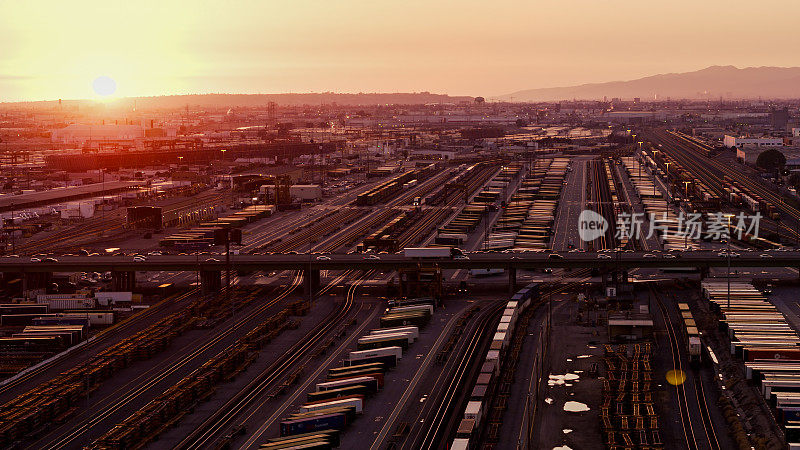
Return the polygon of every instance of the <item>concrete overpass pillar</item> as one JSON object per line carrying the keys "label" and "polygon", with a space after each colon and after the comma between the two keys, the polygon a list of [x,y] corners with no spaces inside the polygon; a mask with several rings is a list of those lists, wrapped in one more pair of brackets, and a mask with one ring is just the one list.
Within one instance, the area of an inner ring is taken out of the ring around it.
{"label": "concrete overpass pillar", "polygon": [[115,291],[133,291],[135,288],[135,271],[112,271],[112,284]]}
{"label": "concrete overpass pillar", "polygon": [[308,268],[303,270],[303,281],[304,279],[303,288],[304,286],[303,292],[306,297],[312,296],[312,299],[320,287],[320,270]]}
{"label": "concrete overpass pillar", "polygon": [[509,295],[511,298],[516,292],[516,268],[512,267],[509,267],[508,270]]}
{"label": "concrete overpass pillar", "polygon": [[213,293],[217,293],[221,290],[222,284],[222,272],[220,271],[204,270],[200,272],[200,277],[201,291],[202,295],[208,295]]}
{"label": "concrete overpass pillar", "polygon": [[52,272],[23,272],[21,275],[22,285],[21,283],[22,295],[26,295],[30,290],[47,289],[52,279]]}

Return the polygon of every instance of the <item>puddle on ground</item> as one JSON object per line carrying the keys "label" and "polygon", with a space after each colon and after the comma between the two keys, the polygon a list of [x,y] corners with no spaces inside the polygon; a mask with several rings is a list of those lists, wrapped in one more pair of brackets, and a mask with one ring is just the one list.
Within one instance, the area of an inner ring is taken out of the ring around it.
{"label": "puddle on ground", "polygon": [[571,412],[583,412],[591,410],[586,404],[580,402],[572,401],[567,401],[563,407],[564,411]]}
{"label": "puddle on ground", "polygon": [[548,384],[549,386],[562,385],[569,381],[579,381],[580,376],[576,373],[568,373],[563,375],[552,375],[554,374],[549,375]]}
{"label": "puddle on ground", "polygon": [[574,430],[570,429],[564,429],[561,431],[565,434],[568,434],[572,432]]}

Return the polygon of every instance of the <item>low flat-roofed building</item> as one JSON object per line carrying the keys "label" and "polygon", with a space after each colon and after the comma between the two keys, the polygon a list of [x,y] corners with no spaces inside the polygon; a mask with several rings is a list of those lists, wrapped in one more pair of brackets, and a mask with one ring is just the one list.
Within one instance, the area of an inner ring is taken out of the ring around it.
{"label": "low flat-roofed building", "polygon": [[25,193],[18,195],[6,195],[0,196],[0,211],[5,211],[18,210],[38,206],[48,205],[86,198],[116,193],[136,189],[144,184],[143,182],[113,181],[114,182],[98,183],[80,186],[50,189],[50,190],[29,193]]}
{"label": "low flat-roofed building", "polygon": [[608,321],[608,331],[610,340],[638,340],[652,336],[653,330],[653,319],[649,314],[643,313],[619,313],[617,314],[609,314]]}
{"label": "low flat-roofed building", "polygon": [[724,146],[729,147],[782,147],[784,144],[784,138],[762,137],[736,137],[728,135],[725,135],[723,141]]}

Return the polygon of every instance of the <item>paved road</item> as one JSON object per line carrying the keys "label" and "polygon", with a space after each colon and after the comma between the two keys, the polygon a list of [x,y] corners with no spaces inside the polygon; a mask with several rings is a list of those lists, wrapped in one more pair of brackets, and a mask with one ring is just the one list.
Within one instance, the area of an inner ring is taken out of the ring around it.
{"label": "paved road", "polygon": [[[496,268],[536,269],[547,268],[597,268],[601,269],[661,267],[726,267],[729,259],[710,249],[684,252],[523,252],[519,253],[471,252],[468,257],[420,258],[406,257],[402,254],[379,255],[374,258],[357,254],[321,256],[304,254],[248,255],[231,255],[231,264],[234,269],[251,270],[324,270],[373,269],[388,271],[406,267],[417,267],[420,262],[436,263],[443,269]],[[57,261],[32,262],[30,258],[16,257],[0,257],[0,272],[15,273],[41,272],[128,271],[202,271],[219,272],[225,269],[224,257],[212,258],[198,262],[194,255],[165,255],[148,257],[145,261],[135,261],[130,256],[73,256],[59,257]],[[800,250],[756,252],[741,251],[730,259],[730,267],[799,267]]]}
{"label": "paved road", "polygon": [[576,158],[571,161],[573,170],[566,175],[566,184],[562,190],[554,225],[555,229],[551,247],[557,250],[567,250],[571,242],[577,248],[585,248],[586,244],[579,238],[577,225],[580,213],[585,209],[586,201],[587,164],[588,158]]}

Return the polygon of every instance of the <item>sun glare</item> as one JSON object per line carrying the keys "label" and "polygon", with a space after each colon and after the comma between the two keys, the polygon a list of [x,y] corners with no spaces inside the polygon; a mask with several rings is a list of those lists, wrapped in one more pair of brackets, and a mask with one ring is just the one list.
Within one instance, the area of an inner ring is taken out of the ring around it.
{"label": "sun glare", "polygon": [[103,75],[95,78],[92,84],[94,92],[98,95],[102,97],[108,97],[112,95],[116,92],[117,88],[116,82],[111,77]]}

